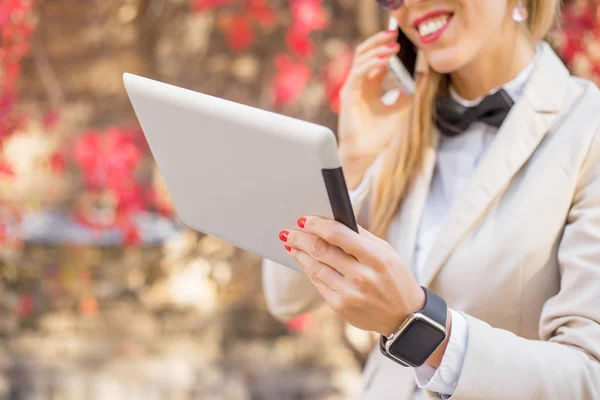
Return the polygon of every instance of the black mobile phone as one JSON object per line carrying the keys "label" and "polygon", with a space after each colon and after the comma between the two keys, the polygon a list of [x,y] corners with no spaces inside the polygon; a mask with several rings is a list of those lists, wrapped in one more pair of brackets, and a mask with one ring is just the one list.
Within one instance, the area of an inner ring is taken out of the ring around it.
{"label": "black mobile phone", "polygon": [[398,31],[397,41],[400,45],[400,51],[394,56],[390,57],[390,68],[395,77],[396,77],[404,92],[408,94],[413,93],[415,89],[415,75],[417,55],[417,51],[416,47],[398,26],[396,20],[391,16],[389,23],[388,29],[397,29]]}
{"label": "black mobile phone", "polygon": [[397,41],[400,45],[400,49],[397,56],[406,68],[410,75],[414,78],[416,65],[417,53],[415,46],[399,27],[398,29],[399,33],[398,36]]}

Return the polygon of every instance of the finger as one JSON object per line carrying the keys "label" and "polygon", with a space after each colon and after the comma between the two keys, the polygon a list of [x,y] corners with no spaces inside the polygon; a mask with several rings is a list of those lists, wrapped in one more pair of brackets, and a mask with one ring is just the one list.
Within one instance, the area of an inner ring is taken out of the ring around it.
{"label": "finger", "polygon": [[343,250],[319,237],[302,230],[291,230],[288,235],[286,244],[291,247],[298,249],[308,254],[313,258],[331,267],[344,276],[347,276],[348,272],[355,268],[357,263],[356,259],[343,251]]}
{"label": "finger", "polygon": [[377,34],[373,35],[358,45],[355,52],[356,56],[362,55],[373,48],[383,44],[388,43],[395,42],[397,37],[398,33],[397,29],[378,32]]}
{"label": "finger", "polygon": [[378,46],[361,55],[357,57],[354,63],[355,68],[359,68],[361,65],[370,60],[381,56],[390,57],[395,54],[397,54],[400,49],[400,44],[393,42],[395,43],[389,43]]}
{"label": "finger", "polygon": [[344,225],[336,221],[312,216],[306,217],[303,229],[307,232],[320,237],[326,241],[340,248],[345,252],[354,257],[360,263],[377,266],[381,263],[375,254],[379,243],[372,240],[367,239]]}
{"label": "finger", "polygon": [[359,90],[363,88],[364,84],[368,78],[366,74],[373,71],[369,82],[373,84],[367,86],[370,86],[372,91],[381,91],[380,87],[375,80],[375,78],[383,77],[385,72],[387,74],[388,59],[386,56],[381,58],[375,58],[363,63],[359,69],[355,69],[351,71],[342,89],[342,93],[349,90]]}
{"label": "finger", "polygon": [[379,67],[377,67],[368,72],[366,78],[370,81],[375,81],[382,80],[387,72],[387,68],[383,66]]}
{"label": "finger", "polygon": [[382,82],[388,72],[389,56],[384,54],[377,57],[381,58],[386,60],[385,64],[380,66],[375,67],[369,70],[367,70],[365,78],[370,82],[374,83],[372,87],[374,89],[381,87],[379,82]]}
{"label": "finger", "polygon": [[[371,96],[375,96],[381,89],[381,85],[387,73],[388,69],[389,58],[400,50],[400,45],[394,42],[380,45],[361,55],[356,57],[349,75],[346,82],[346,87],[366,90]],[[365,81],[368,81],[368,85],[364,87]]]}
{"label": "finger", "polygon": [[355,83],[362,80],[371,70],[377,70],[377,73],[381,73],[383,70],[387,70],[387,66],[389,61],[389,57],[383,56],[378,57],[369,59],[364,62],[359,66],[358,65],[350,76],[351,82]]}
{"label": "finger", "polygon": [[[365,53],[356,60],[351,73],[355,78],[360,79],[364,73],[366,74],[366,78],[371,79],[378,77],[383,78],[383,72],[387,71],[387,63],[390,57],[397,53],[401,47],[396,43],[388,43],[388,44],[379,46]],[[363,68],[367,63],[376,58],[387,61],[384,64],[386,68],[379,66],[373,69]]]}
{"label": "finger", "polygon": [[393,247],[385,240],[379,237],[367,230],[362,227],[359,226],[359,231],[360,235],[374,244],[374,245],[387,250],[391,250],[394,251]]}
{"label": "finger", "polygon": [[339,292],[345,285],[345,281],[342,275],[327,265],[316,260],[306,253],[292,247],[288,252],[290,256],[298,262],[307,276],[323,297],[330,305],[334,304],[338,304],[341,299]]}
{"label": "finger", "polygon": [[356,226],[358,226],[359,234],[364,237],[370,240],[377,241],[381,240],[380,238],[373,234],[371,232],[359,225]]}

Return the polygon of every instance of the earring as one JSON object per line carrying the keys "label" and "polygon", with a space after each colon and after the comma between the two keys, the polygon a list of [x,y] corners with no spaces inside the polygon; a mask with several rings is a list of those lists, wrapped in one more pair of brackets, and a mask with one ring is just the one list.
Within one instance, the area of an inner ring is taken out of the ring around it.
{"label": "earring", "polygon": [[527,20],[528,16],[527,8],[522,4],[522,0],[519,0],[517,6],[514,7],[512,11],[512,17],[515,22],[520,23],[521,23]]}

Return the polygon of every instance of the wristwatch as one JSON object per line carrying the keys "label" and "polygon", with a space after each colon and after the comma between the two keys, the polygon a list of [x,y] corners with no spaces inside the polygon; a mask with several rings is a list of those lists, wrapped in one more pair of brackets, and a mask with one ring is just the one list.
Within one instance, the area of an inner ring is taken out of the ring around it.
{"label": "wristwatch", "polygon": [[379,343],[381,352],[389,358],[406,367],[420,367],[429,358],[444,341],[447,336],[446,326],[447,308],[446,302],[440,297],[423,286],[426,297],[425,305],[422,310],[415,312],[407,318],[396,331],[388,336],[381,335]]}

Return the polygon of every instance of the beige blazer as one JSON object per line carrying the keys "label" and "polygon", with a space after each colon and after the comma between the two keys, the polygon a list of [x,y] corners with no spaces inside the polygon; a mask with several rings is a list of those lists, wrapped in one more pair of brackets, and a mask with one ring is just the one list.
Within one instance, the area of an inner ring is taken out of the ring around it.
{"label": "beige blazer", "polygon": [[[456,200],[425,263],[421,283],[445,298],[450,307],[464,314],[468,323],[468,343],[460,379],[452,399],[600,399],[600,163],[600,92],[592,83],[571,76],[549,45],[545,44],[522,97],[512,109],[460,198]],[[305,276],[265,260],[263,275],[266,296],[271,312],[280,319],[288,319],[324,302]],[[364,372],[360,399],[411,399],[415,386],[412,369],[403,367],[384,357],[376,346],[369,356]],[[400,228],[393,246],[405,260],[412,260],[418,225],[435,163],[436,151],[430,148],[422,174],[416,179],[398,213]],[[423,392],[421,398],[438,398],[435,393]]]}

